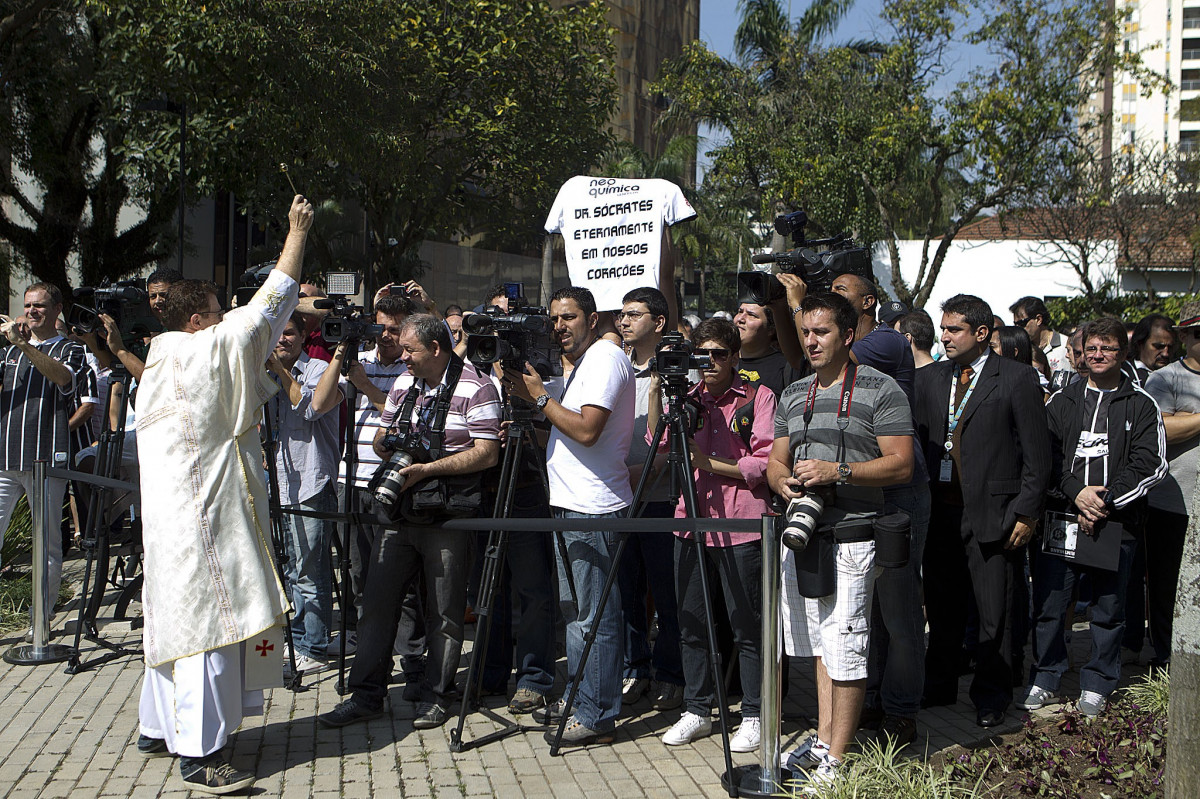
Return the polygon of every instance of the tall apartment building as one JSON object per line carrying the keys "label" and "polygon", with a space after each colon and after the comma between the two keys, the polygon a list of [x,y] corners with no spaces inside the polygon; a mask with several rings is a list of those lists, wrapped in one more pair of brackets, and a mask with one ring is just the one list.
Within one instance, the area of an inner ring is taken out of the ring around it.
{"label": "tall apartment building", "polygon": [[1126,14],[1123,26],[1123,45],[1127,52],[1140,52],[1146,67],[1169,78],[1174,88],[1168,93],[1155,92],[1148,97],[1142,96],[1141,87],[1131,76],[1119,74],[1104,82],[1103,89],[1095,96],[1091,111],[1095,113],[1111,109],[1113,117],[1111,140],[1106,137],[1107,151],[1116,152],[1150,144],[1160,144],[1164,147],[1177,147],[1184,152],[1200,151],[1200,0],[1110,0],[1118,11]]}

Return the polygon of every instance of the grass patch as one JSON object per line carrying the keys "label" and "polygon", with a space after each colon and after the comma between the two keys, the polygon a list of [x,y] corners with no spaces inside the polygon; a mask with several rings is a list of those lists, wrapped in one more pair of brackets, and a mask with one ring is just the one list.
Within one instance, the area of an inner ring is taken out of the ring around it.
{"label": "grass patch", "polygon": [[26,498],[22,497],[18,502],[10,518],[8,528],[3,540],[3,546],[0,550],[0,566],[8,567],[16,560],[32,552],[32,522],[29,505]]}
{"label": "grass patch", "polygon": [[1124,689],[1123,696],[1125,700],[1155,716],[1166,718],[1168,713],[1170,684],[1169,675],[1167,669],[1156,669],[1153,675],[1145,675],[1137,682]]}
{"label": "grass patch", "polygon": [[[873,740],[865,744],[861,752],[846,755],[839,778],[829,785],[823,786],[814,795],[822,799],[864,799],[868,798],[909,799],[975,799],[992,795],[996,789],[987,787],[984,782],[989,776],[989,769],[983,769],[976,775],[969,777],[948,766],[938,766],[907,753],[901,754],[890,740],[885,744]],[[801,784],[794,781],[783,786],[784,795],[796,797],[810,795],[800,793]]]}

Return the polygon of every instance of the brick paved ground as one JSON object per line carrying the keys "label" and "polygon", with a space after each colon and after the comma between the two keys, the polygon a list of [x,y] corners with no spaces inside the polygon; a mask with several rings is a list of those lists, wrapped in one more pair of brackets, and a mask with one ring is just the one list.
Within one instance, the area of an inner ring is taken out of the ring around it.
{"label": "brick paved ground", "polygon": [[[319,729],[314,718],[337,704],[336,673],[324,673],[298,694],[278,688],[268,694],[264,718],[250,720],[232,740],[232,764],[258,773],[255,793],[269,796],[359,799],[372,796],[439,797],[662,796],[725,796],[719,781],[724,768],[719,735],[687,747],[665,747],[658,738],[677,719],[677,712],[655,713],[645,700],[624,712],[614,745],[572,750],[552,759],[538,729],[456,755],[447,749],[451,724],[439,730],[417,731],[412,726],[414,707],[400,698],[400,685],[393,688],[388,717],[342,730]],[[185,794],[172,759],[144,759],[134,750],[142,662],[128,655],[71,677],[60,664],[29,667],[0,663],[0,797],[147,797]],[[921,712],[918,750],[931,753],[985,739],[965,698],[966,677],[959,705]],[[804,662],[792,668],[790,694],[784,706],[785,749],[809,731],[807,716],[816,714],[810,667]],[[108,641],[136,646],[141,636],[126,623],[112,622],[102,628]],[[471,739],[496,727],[478,713],[468,720],[466,738]],[[1081,626],[1073,636],[1072,649],[1076,664],[1085,659],[1088,636]],[[1019,728],[1019,716],[1011,711],[1004,732]],[[755,763],[755,755],[734,755],[734,765]],[[1071,671],[1064,689],[1077,694],[1076,673]],[[54,626],[61,632],[67,617],[62,613]],[[86,647],[84,659],[104,652]],[[0,652],[16,641],[0,640]],[[459,680],[465,679],[465,655]],[[501,699],[491,701],[503,713]]]}

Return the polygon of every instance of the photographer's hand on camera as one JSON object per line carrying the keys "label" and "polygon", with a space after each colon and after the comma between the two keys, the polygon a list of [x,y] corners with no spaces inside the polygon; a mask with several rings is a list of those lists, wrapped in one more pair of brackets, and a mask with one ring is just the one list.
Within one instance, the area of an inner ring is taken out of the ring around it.
{"label": "photographer's hand on camera", "polygon": [[838,465],[829,461],[817,460],[798,460],[793,469],[793,475],[804,487],[811,487],[825,485],[832,485],[838,481]]}
{"label": "photographer's hand on camera", "polygon": [[19,317],[15,319],[11,319],[5,316],[0,316],[0,320],[3,320],[3,324],[0,328],[0,332],[13,344],[20,345],[29,341],[31,336],[31,332],[27,323],[23,317]]}
{"label": "photographer's hand on camera", "polygon": [[109,350],[124,366],[135,380],[140,380],[144,369],[144,362],[130,351],[125,344],[120,330],[114,318],[107,314],[100,313],[99,317],[105,328],[105,341]]}

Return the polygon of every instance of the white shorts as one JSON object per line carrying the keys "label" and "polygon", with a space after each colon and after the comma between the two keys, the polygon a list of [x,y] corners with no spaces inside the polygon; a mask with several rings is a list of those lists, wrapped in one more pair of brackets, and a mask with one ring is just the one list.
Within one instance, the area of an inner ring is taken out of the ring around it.
{"label": "white shorts", "polygon": [[785,650],[788,655],[798,657],[821,657],[832,680],[849,681],[866,679],[871,607],[874,584],[879,572],[875,565],[875,541],[835,543],[836,589],[834,594],[819,598],[806,598],[799,595],[794,566],[795,553],[785,547],[782,560],[782,627]]}

